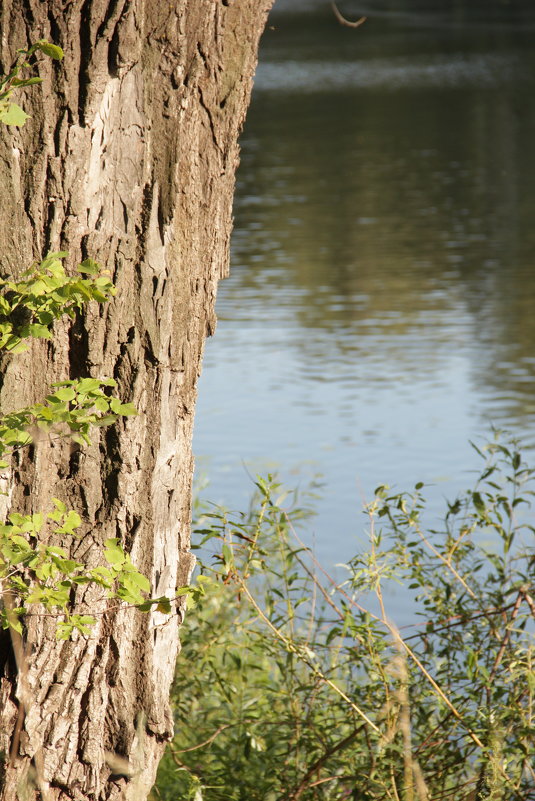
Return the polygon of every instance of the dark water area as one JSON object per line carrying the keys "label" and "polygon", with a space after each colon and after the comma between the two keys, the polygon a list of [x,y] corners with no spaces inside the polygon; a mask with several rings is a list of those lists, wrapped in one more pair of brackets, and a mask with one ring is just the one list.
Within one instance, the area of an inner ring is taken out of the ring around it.
{"label": "dark water area", "polygon": [[277,470],[287,484],[304,486],[317,475],[324,484],[316,518],[307,534],[321,559],[329,564],[346,560],[364,542],[366,525],[361,506],[378,484],[387,483],[401,490],[426,481],[433,514],[472,481],[480,461],[468,442],[487,436],[493,426],[511,431],[533,455],[535,433],[535,4],[524,2],[339,1],[340,11],[351,20],[367,14],[367,23],[355,30],[338,25],[327,1],[278,0],[264,36],[251,107],[242,139],[242,160],[237,186],[231,276],[219,286],[217,334],[207,344],[197,412],[195,446],[198,475],[210,480],[203,496],[237,509],[246,505],[252,486],[248,474]]}

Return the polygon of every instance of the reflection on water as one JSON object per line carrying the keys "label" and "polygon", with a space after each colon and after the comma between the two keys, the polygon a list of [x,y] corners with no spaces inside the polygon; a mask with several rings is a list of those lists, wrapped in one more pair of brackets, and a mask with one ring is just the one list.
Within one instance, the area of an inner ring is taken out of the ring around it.
{"label": "reflection on water", "polygon": [[377,484],[386,482],[405,489],[420,479],[433,483],[435,499],[465,486],[478,463],[467,442],[495,425],[510,429],[531,447],[535,442],[535,282],[534,265],[535,163],[532,152],[535,135],[533,30],[535,11],[506,8],[501,4],[437,6],[435,12],[416,13],[417,2],[368,3],[366,8],[339,4],[348,17],[368,13],[369,21],[357,31],[339,27],[324,4],[310,0],[299,7],[282,2],[265,35],[253,102],[242,142],[243,152],[235,209],[236,220],[231,275],[219,288],[217,334],[207,347],[198,405],[195,446],[198,466],[210,476],[209,498],[242,506],[251,489],[243,464],[253,473],[276,465],[291,484],[320,472],[326,484],[316,527],[318,553],[331,563],[349,557],[363,528],[358,510]]}
{"label": "reflection on water", "polygon": [[515,71],[515,54],[498,55],[489,53],[469,57],[459,54],[446,55],[434,54],[423,59],[405,57],[344,62],[338,61],[329,63],[318,61],[299,62],[294,60],[268,64],[260,68],[255,86],[257,92],[277,86],[279,90],[297,92],[340,91],[354,88],[365,89],[388,89],[393,91],[404,88],[463,87],[494,87],[497,80],[512,79]]}

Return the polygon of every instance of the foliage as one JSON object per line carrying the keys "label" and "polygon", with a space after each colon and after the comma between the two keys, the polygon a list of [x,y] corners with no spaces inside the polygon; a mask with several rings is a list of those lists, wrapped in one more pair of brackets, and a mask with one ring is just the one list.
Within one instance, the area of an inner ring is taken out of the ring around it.
{"label": "foliage", "polygon": [[63,619],[58,622],[56,633],[57,639],[68,639],[75,629],[86,636],[89,632],[89,626],[97,621],[94,616],[71,613],[73,591],[77,586],[93,584],[108,591],[105,597],[119,599],[132,604],[139,604],[145,601],[143,593],[151,589],[148,580],[138,572],[115,538],[106,539],[104,555],[107,565],[88,569],[83,563],[71,558],[63,547],[48,543],[61,535],[75,536],[75,532],[82,522],[80,516],[73,510],[68,511],[60,499],[54,499],[55,510],[46,514],[41,513],[29,515],[11,514],[8,523],[0,526],[0,578],[4,593],[18,598],[18,607],[9,607],[0,610],[0,618],[3,628],[10,627],[22,635],[23,629],[20,618],[28,613],[29,606],[39,604],[48,612],[62,613]]}
{"label": "foliage", "polygon": [[0,78],[0,121],[6,125],[23,126],[29,115],[18,105],[10,100],[13,91],[42,82],[41,77],[20,78],[18,77],[22,70],[31,68],[29,61],[36,53],[41,53],[55,60],[62,60],[63,52],[61,48],[44,40],[40,40],[26,49],[18,49],[16,58],[7,75]]}
{"label": "foliage", "polygon": [[[90,444],[89,430],[92,425],[97,427],[111,425],[121,416],[130,416],[136,414],[135,407],[131,404],[122,404],[118,398],[106,394],[106,388],[116,386],[115,380],[84,378],[53,383],[53,387],[58,387],[57,391],[46,396],[45,401],[0,417],[0,455],[4,457],[16,448],[30,444],[33,440],[31,430],[35,427],[43,431],[67,435],[75,442],[81,445]],[[5,459],[0,464],[0,469],[9,466]]]}
{"label": "foliage", "polygon": [[[0,583],[4,603],[0,613],[1,626],[23,633],[22,619],[36,604],[58,617],[57,638],[67,639],[75,629],[86,635],[95,619],[93,615],[80,615],[72,611],[73,592],[81,585],[95,585],[106,591],[103,596],[136,605],[147,603],[145,595],[150,589],[149,581],[136,569],[115,538],[106,540],[104,555],[107,565],[88,569],[80,562],[69,557],[68,552],[59,542],[74,537],[82,522],[77,512],[67,509],[59,499],[54,499],[55,508],[52,512],[27,515],[15,513],[0,528]],[[60,260],[66,253],[49,254],[40,264],[27,271],[20,282],[1,281],[0,311],[1,349],[16,353],[27,348],[24,338],[50,338],[53,322],[65,314],[71,316],[88,300],[104,302],[115,293],[107,275],[99,275],[98,265],[89,259],[80,265],[79,272],[87,274],[88,278],[68,277]],[[121,417],[136,414],[135,407],[108,394],[117,383],[112,379],[83,378],[58,382],[53,385],[56,391],[46,396],[43,402],[0,416],[0,469],[7,469],[14,451],[33,443],[35,430],[54,436],[65,436],[81,446],[90,444],[90,427],[111,425]]]}
{"label": "foliage", "polygon": [[23,340],[30,337],[50,339],[52,335],[52,323],[65,315],[74,318],[76,311],[82,308],[83,304],[90,301],[105,302],[115,294],[115,290],[108,275],[100,273],[99,265],[91,259],[87,259],[79,265],[76,272],[95,277],[67,276],[61,259],[67,256],[66,252],[51,253],[39,264],[34,265],[22,275],[22,281],[0,280],[0,348],[16,353],[26,350],[28,346]]}
{"label": "foliage", "polygon": [[[278,488],[272,481],[258,481],[259,501],[249,514],[231,515],[221,511],[205,513],[200,537],[221,543],[212,565],[203,567],[204,584],[211,587],[186,620],[173,694],[177,735],[162,764],[153,798],[216,801],[376,800],[417,801],[433,799],[526,801],[535,797],[533,722],[535,693],[532,582],[535,554],[522,539],[534,536],[525,510],[532,494],[533,471],[525,467],[517,450],[495,442],[485,450],[486,466],[477,485],[448,505],[443,525],[433,531],[424,529],[425,505],[420,484],[412,494],[394,494],[382,486],[367,511],[371,547],[348,564],[346,580],[335,584],[291,530],[290,516],[275,498]],[[390,621],[382,585],[397,580],[417,603],[422,622],[401,633]]]}

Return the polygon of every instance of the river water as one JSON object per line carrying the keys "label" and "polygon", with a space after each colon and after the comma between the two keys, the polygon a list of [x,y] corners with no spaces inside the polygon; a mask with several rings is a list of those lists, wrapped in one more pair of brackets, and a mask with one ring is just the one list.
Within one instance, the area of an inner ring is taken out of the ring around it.
{"label": "river water", "polygon": [[480,463],[468,440],[482,441],[492,426],[508,429],[532,450],[535,439],[535,4],[515,2],[340,1],[339,8],[351,20],[367,13],[368,21],[358,30],[340,26],[324,0],[279,0],[264,36],[251,109],[242,138],[242,161],[237,184],[231,276],[219,286],[217,333],[207,344],[199,392],[194,443],[198,477],[210,481],[202,496],[236,509],[245,507],[253,485],[248,474],[276,470],[288,485],[305,487],[318,476],[323,485],[317,504],[318,515],[305,534],[327,565],[346,560],[364,542],[366,524],[361,508],[378,484],[387,483],[401,490],[426,481],[433,510],[470,484]]}

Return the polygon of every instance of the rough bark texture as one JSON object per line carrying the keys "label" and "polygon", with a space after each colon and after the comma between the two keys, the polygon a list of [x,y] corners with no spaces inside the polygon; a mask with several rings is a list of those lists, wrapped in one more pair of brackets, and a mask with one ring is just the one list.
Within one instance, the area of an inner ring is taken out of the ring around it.
{"label": "rough bark texture", "polygon": [[[83,452],[72,452],[67,444],[42,440],[16,462],[3,511],[31,512],[49,508],[51,496],[59,497],[84,515],[83,536],[70,551],[93,566],[102,563],[102,541],[117,535],[141,571],[152,578],[153,595],[172,594],[190,575],[189,530],[192,467],[191,438],[196,387],[205,336],[213,331],[215,287],[227,270],[234,176],[238,158],[237,138],[248,103],[259,38],[271,0],[4,0],[0,11],[2,68],[7,69],[16,49],[43,37],[64,47],[66,59],[59,65],[43,58],[38,69],[45,84],[27,90],[25,108],[33,115],[23,129],[3,131],[0,146],[0,251],[4,273],[17,274],[49,250],[68,249],[72,266],[88,254],[110,270],[119,292],[107,306],[88,308],[73,325],[59,323],[53,343],[36,343],[28,354],[15,357],[5,366],[0,400],[4,412],[43,398],[51,381],[86,375],[117,378],[120,398],[136,404],[139,414],[95,435],[93,445]],[[168,616],[125,610],[100,615],[91,636],[57,643],[54,618],[30,616],[25,644],[29,701],[23,720],[20,699],[23,689],[5,636],[0,663],[0,751],[6,760],[15,741],[16,759],[2,768],[0,799],[31,797],[86,799],[144,798],[154,780],[157,764],[173,727],[167,699],[177,654],[179,614]],[[76,599],[80,612],[94,611],[94,596],[90,591]]]}

